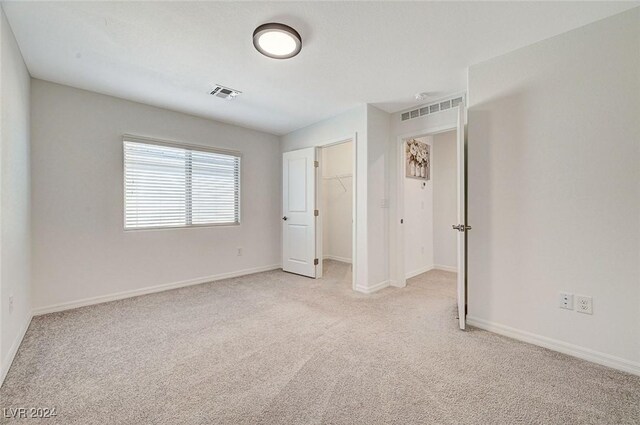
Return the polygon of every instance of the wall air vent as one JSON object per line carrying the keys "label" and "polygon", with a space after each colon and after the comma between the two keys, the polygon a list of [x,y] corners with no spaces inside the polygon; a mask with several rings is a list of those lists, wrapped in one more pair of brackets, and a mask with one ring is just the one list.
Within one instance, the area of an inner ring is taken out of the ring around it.
{"label": "wall air vent", "polygon": [[232,100],[243,92],[219,85],[216,85],[210,93],[211,95],[228,100]]}
{"label": "wall air vent", "polygon": [[461,103],[463,102],[463,97],[458,97],[451,100],[451,107],[456,107]]}
{"label": "wall air vent", "polygon": [[400,117],[401,121],[405,121],[416,118],[457,107],[460,104],[464,102],[464,94],[460,95],[457,95],[440,100],[436,102],[430,103],[408,111],[402,112]]}

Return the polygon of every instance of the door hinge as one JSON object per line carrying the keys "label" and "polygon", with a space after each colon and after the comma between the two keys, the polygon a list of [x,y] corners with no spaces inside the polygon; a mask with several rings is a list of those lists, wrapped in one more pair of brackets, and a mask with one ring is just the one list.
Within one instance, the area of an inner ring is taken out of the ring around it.
{"label": "door hinge", "polygon": [[471,230],[472,228],[471,226],[460,224],[456,225],[452,225],[452,227],[454,230],[458,230],[460,232],[464,232],[468,230]]}
{"label": "door hinge", "polygon": [[314,265],[318,265],[319,263],[319,259],[315,258],[317,259],[314,259]]}
{"label": "door hinge", "polygon": [[317,168],[319,167],[319,161],[314,161],[314,167]]}
{"label": "door hinge", "polygon": [[314,212],[314,216],[317,216],[315,217],[319,216],[319,210],[315,209]]}

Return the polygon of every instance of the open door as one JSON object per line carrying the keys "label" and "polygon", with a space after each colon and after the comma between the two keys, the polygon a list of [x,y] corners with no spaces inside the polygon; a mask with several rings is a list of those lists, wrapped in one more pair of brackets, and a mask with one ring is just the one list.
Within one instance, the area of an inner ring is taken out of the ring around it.
{"label": "open door", "polygon": [[465,330],[466,318],[466,232],[472,228],[466,225],[465,186],[466,182],[465,173],[465,138],[464,105],[462,102],[458,107],[457,134],[457,214],[458,224],[452,226],[454,230],[458,230],[457,239],[457,299],[459,323],[459,328]]}
{"label": "open door", "polygon": [[316,278],[316,218],[315,214],[316,186],[316,147],[283,153],[283,224],[282,228],[283,270],[289,272]]}

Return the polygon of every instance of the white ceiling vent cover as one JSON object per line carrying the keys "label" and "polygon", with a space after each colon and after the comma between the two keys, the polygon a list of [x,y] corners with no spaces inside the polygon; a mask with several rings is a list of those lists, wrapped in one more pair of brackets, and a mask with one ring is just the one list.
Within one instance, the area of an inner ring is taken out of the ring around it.
{"label": "white ceiling vent cover", "polygon": [[223,86],[217,84],[210,93],[211,95],[228,100],[232,100],[243,92]]}

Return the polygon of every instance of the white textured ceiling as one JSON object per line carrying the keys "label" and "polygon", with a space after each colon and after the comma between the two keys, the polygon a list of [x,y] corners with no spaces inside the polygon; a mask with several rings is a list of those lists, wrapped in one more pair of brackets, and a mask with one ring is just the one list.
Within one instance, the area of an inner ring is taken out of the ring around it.
{"label": "white textured ceiling", "polygon": [[[514,3],[452,2],[267,2],[3,2],[3,7],[33,77],[278,134],[283,134],[340,113],[362,103],[371,103],[391,113],[418,104],[413,97],[415,93],[426,91],[435,97],[465,90],[467,66],[556,35],[633,7],[639,3],[595,2]],[[299,56],[288,60],[269,59],[259,54],[252,45],[252,32],[257,25],[272,21],[286,23],[297,29],[303,37],[303,50]],[[244,92],[235,101],[226,101],[206,94],[216,82]]]}

